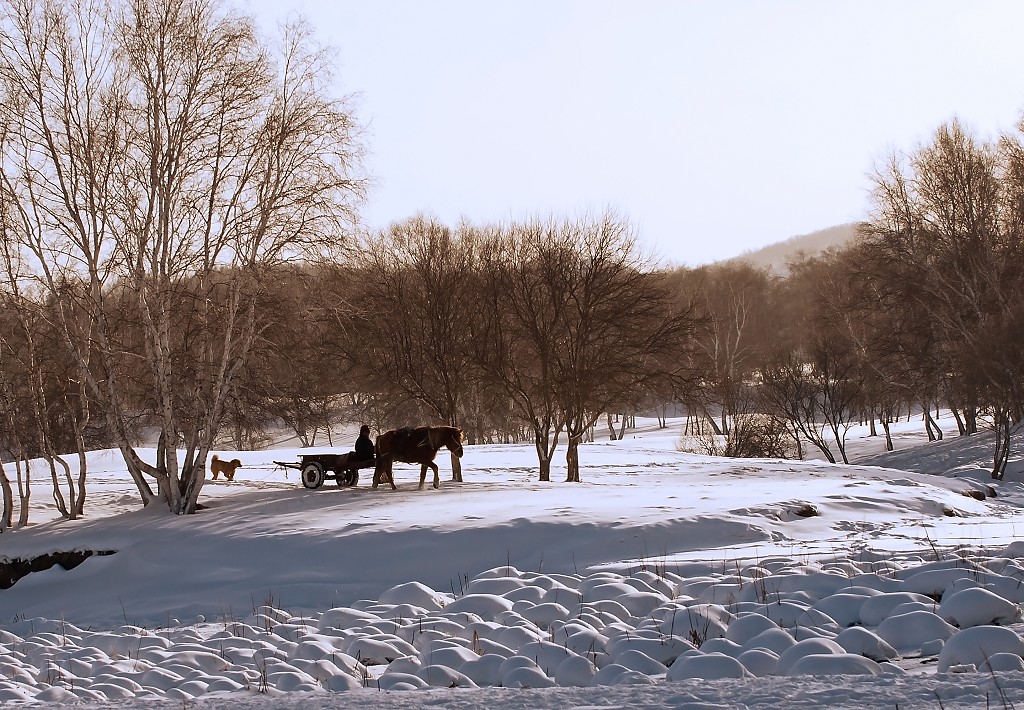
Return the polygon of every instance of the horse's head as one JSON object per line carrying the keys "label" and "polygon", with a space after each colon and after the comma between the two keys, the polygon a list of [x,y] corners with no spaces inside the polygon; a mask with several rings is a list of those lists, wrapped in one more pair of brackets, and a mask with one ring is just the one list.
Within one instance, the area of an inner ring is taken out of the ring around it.
{"label": "horse's head", "polygon": [[447,448],[457,457],[462,458],[464,451],[462,441],[462,430],[454,427],[449,427],[450,434],[446,443]]}

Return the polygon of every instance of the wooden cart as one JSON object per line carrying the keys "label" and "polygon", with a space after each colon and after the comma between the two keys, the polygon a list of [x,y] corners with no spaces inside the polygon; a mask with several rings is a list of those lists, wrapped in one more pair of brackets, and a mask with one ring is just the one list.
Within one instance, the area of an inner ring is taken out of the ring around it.
{"label": "wooden cart", "polygon": [[355,486],[358,482],[360,469],[369,468],[376,464],[373,460],[356,461],[349,459],[349,453],[316,453],[312,454],[302,454],[298,462],[273,461],[278,465],[286,468],[299,470],[301,483],[307,489],[316,489],[322,486],[326,479],[334,480],[339,487]]}

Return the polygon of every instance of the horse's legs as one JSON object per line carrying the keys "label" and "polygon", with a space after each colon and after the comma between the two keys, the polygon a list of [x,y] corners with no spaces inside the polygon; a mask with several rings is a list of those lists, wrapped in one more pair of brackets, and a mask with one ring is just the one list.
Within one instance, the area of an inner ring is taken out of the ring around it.
{"label": "horse's legs", "polygon": [[373,480],[372,489],[376,489],[382,481],[389,482],[393,490],[397,488],[393,479],[393,474],[392,467],[393,463],[391,458],[379,457],[375,468]]}
{"label": "horse's legs", "polygon": [[433,471],[433,488],[438,489],[439,487],[439,469],[435,462],[431,462],[429,464]]}
{"label": "horse's legs", "polygon": [[427,468],[427,464],[423,463],[425,464],[421,464],[421,470],[420,479],[418,487],[418,490],[423,490],[425,483],[426,474]]}

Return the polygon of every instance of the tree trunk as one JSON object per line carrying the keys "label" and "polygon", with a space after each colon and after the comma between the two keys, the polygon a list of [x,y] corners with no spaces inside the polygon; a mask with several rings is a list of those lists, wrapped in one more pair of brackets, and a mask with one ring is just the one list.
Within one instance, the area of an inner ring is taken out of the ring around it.
{"label": "tree trunk", "polygon": [[881,420],[883,429],[885,434],[886,444],[886,451],[893,451],[894,449],[890,429],[890,424],[888,416],[884,416]]}
{"label": "tree trunk", "polygon": [[977,409],[972,405],[965,407],[964,414],[966,432],[969,436],[977,433]]}
{"label": "tree trunk", "polygon": [[544,482],[550,482],[551,460],[545,457],[543,458],[539,458],[539,481]]}
{"label": "tree trunk", "polygon": [[579,458],[578,449],[582,436],[569,434],[568,439],[566,459],[567,465],[567,475],[566,482],[580,482],[579,463]]}
{"label": "tree trunk", "polygon": [[77,519],[78,504],[75,484],[68,464],[62,456],[56,456],[55,461],[60,465],[63,470],[65,479],[69,488],[69,501],[67,511],[67,517],[72,520]]}
{"label": "tree trunk", "polygon": [[833,437],[835,441],[843,463],[846,464],[850,464],[846,453],[845,438],[841,433],[840,435],[839,426],[830,422],[829,427],[833,434]]}
{"label": "tree trunk", "polygon": [[992,478],[996,480],[1003,480],[1010,450],[1010,443],[1011,437],[1009,413],[998,409],[994,414],[995,444],[993,459],[993,467],[991,473]]}
{"label": "tree trunk", "polygon": [[12,527],[13,517],[13,491],[11,483],[2,462],[0,462],[0,491],[2,491],[2,503],[3,501],[2,515],[0,515],[0,530]]}
{"label": "tree trunk", "polygon": [[198,498],[205,479],[205,452],[204,450],[201,461],[198,453],[195,458],[189,457],[182,472],[182,489],[181,502],[182,508],[179,512],[185,514],[194,514],[198,508]]}
{"label": "tree trunk", "polygon": [[606,419],[609,432],[609,439],[613,441],[617,440],[617,436],[616,431],[613,420],[612,414],[608,411],[606,414]]}
{"label": "tree trunk", "polygon": [[[23,527],[27,525],[29,521],[29,506],[31,495],[31,478],[30,465],[27,459],[22,456],[18,456],[15,461],[17,476],[20,504],[18,527]],[[21,466],[24,465],[24,472]]]}
{"label": "tree trunk", "polygon": [[922,416],[929,442],[935,441],[936,437],[933,428],[933,424],[930,416],[928,404],[924,403],[922,406],[923,411]]}
{"label": "tree trunk", "polygon": [[942,431],[935,422],[926,402],[924,406],[924,415],[927,432],[928,430],[929,441],[941,441],[943,437]]}
{"label": "tree trunk", "polygon": [[84,434],[84,428],[88,425],[89,417],[88,393],[84,382],[84,378],[80,378],[78,390],[79,399],[82,404],[82,416],[78,415],[71,403],[65,397],[65,404],[71,421],[78,454],[79,470],[77,480],[77,490],[74,499],[73,515],[78,516],[83,516],[86,496],[87,462],[86,453],[87,449]]}
{"label": "tree trunk", "polygon": [[710,414],[706,417],[706,421],[711,425],[713,432],[716,436],[723,436],[723,429],[719,427],[714,418]]}
{"label": "tree trunk", "polygon": [[148,506],[156,497],[156,495],[142,473],[146,470],[146,466],[125,438],[118,445],[130,474],[135,482],[144,506]]}
{"label": "tree trunk", "polygon": [[86,496],[87,460],[85,444],[84,439],[76,436],[78,448],[79,472],[77,482],[77,494],[75,502],[74,515],[79,517],[83,515]]}
{"label": "tree trunk", "polygon": [[61,490],[60,483],[57,473],[55,458],[51,456],[45,456],[51,473],[52,491],[52,498],[57,509],[63,518],[69,518],[70,515],[63,495]]}
{"label": "tree trunk", "polygon": [[627,424],[630,420],[632,418],[624,413],[622,416],[618,433],[618,439],[621,440],[624,438],[624,435]]}
{"label": "tree trunk", "polygon": [[957,424],[958,432],[959,436],[965,436],[967,432],[964,422],[959,410],[956,406],[952,406],[951,410]]}
{"label": "tree trunk", "polygon": [[550,482],[550,476],[551,460],[548,445],[549,434],[546,425],[542,426],[539,422],[535,422],[534,432],[535,442],[535,447],[538,457],[540,477],[538,481],[545,482]]}

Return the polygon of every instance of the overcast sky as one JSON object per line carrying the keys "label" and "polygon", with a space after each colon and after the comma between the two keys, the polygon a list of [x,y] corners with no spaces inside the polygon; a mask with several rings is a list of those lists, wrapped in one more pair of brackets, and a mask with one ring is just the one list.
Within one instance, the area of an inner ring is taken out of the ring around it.
{"label": "overcast sky", "polygon": [[612,207],[630,217],[650,251],[667,263],[695,265],[864,217],[871,167],[894,149],[911,149],[956,115],[984,139],[1014,128],[1024,107],[1024,3],[1017,0],[700,0],[516,0],[512,2],[460,0],[242,0],[269,26],[295,11],[311,20],[321,41],[336,47],[343,91],[357,94],[357,117],[366,127],[367,167],[376,182],[363,214],[368,225],[379,227],[422,211],[453,225],[462,217],[481,222],[551,214],[570,215]]}

